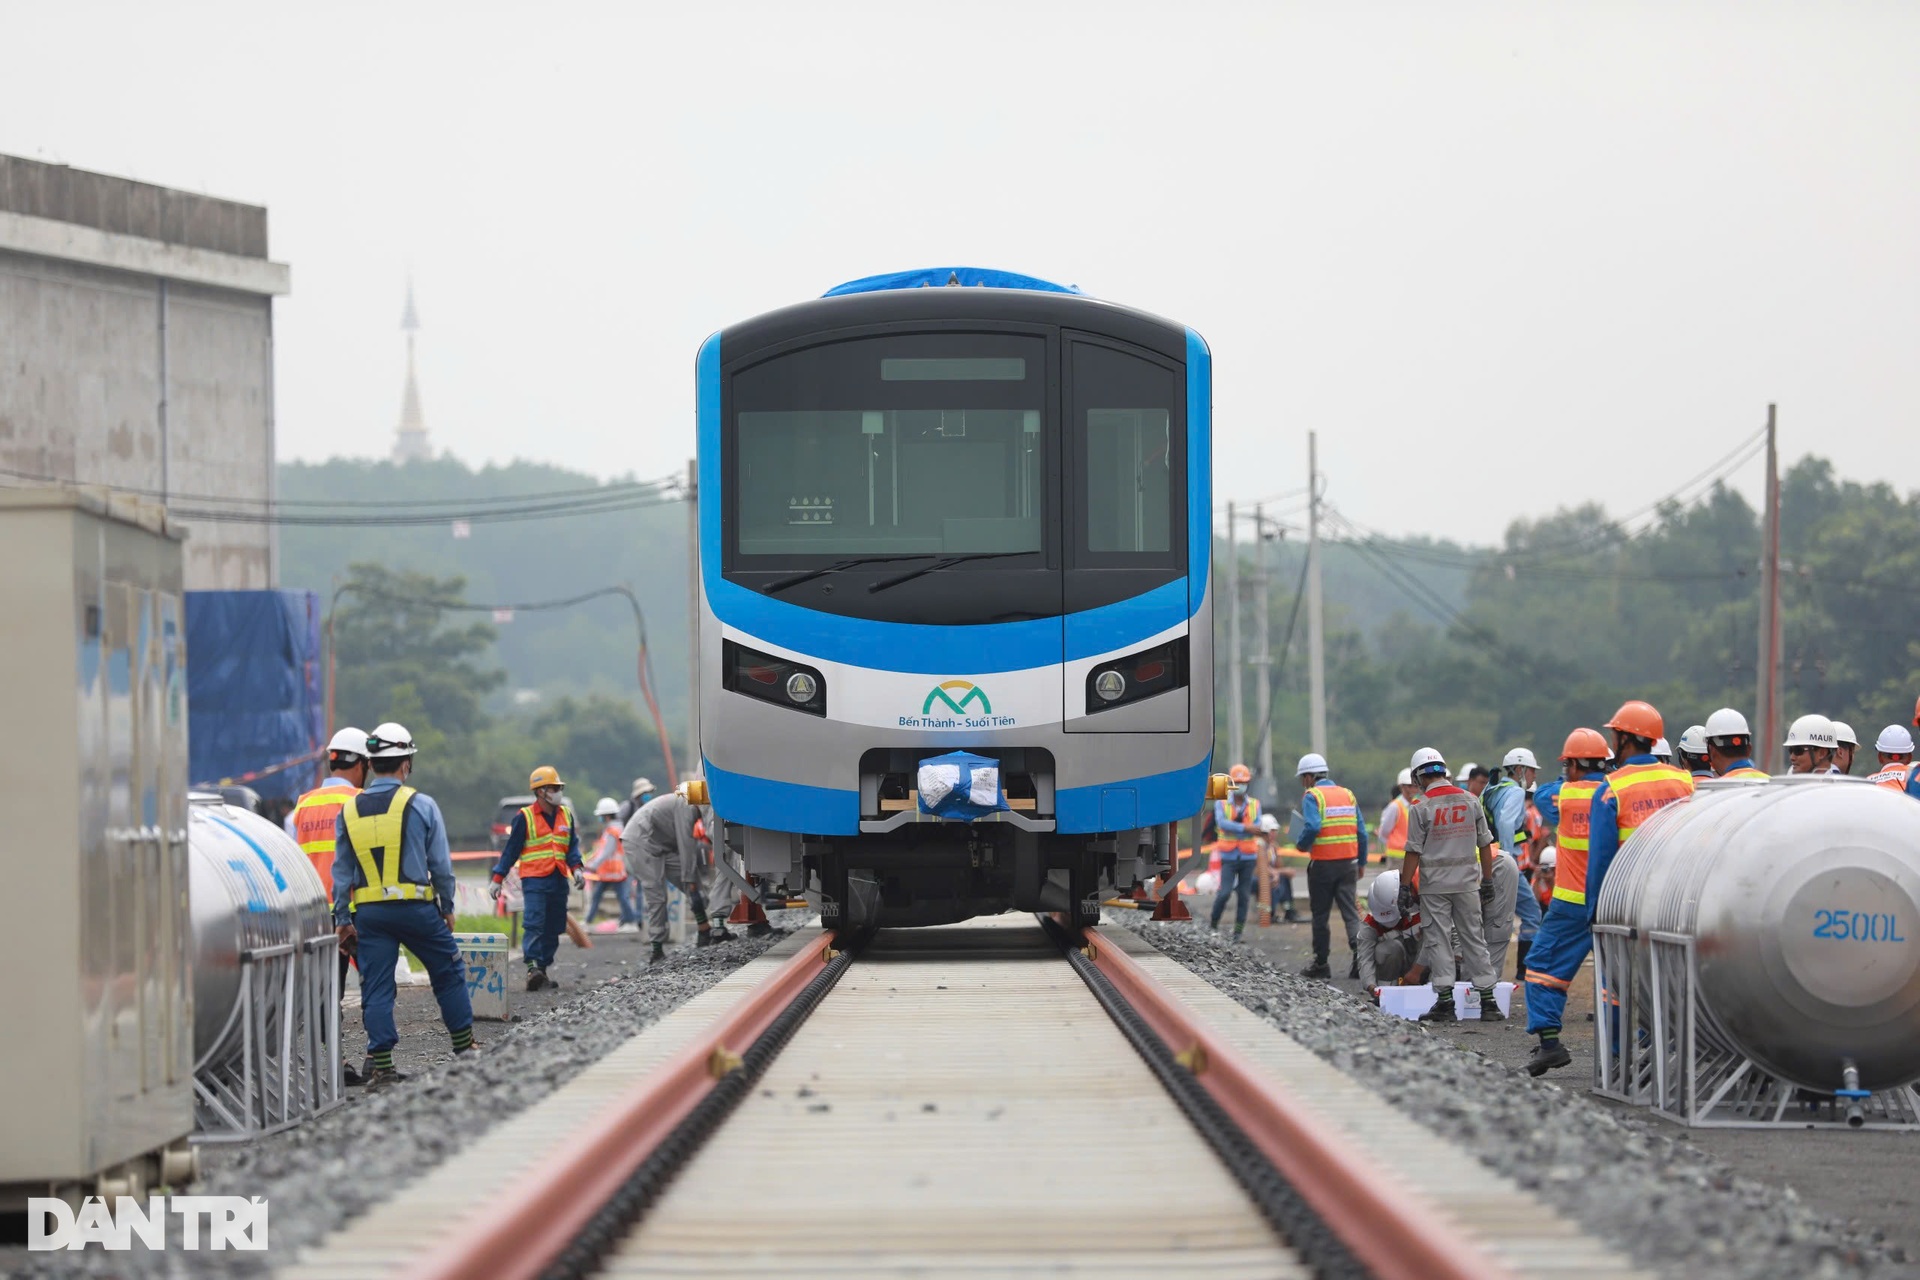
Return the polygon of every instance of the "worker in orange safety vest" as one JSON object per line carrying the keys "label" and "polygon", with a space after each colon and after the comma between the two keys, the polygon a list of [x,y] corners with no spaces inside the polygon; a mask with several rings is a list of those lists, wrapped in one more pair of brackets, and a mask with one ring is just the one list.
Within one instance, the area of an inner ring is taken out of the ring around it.
{"label": "worker in orange safety vest", "polygon": [[1915,750],[1914,738],[1908,729],[1900,725],[1889,725],[1881,731],[1874,744],[1879,768],[1867,778],[1872,784],[1905,793],[1913,770],[1912,758]]}
{"label": "worker in orange safety vest", "polygon": [[1313,962],[1302,971],[1305,977],[1330,977],[1330,915],[1336,905],[1341,913],[1352,958],[1347,977],[1358,977],[1358,936],[1357,883],[1368,854],[1367,830],[1360,820],[1358,801],[1351,791],[1331,780],[1327,761],[1317,752],[1301,756],[1295,770],[1304,790],[1300,807],[1302,826],[1295,850],[1310,857],[1307,879],[1312,926]]}
{"label": "worker in orange safety vest", "polygon": [[[1530,953],[1527,990],[1528,1032],[1540,1037],[1526,1068],[1534,1077],[1571,1063],[1571,1057],[1559,1039],[1567,989],[1591,947],[1592,911],[1611,860],[1632,833],[1667,806],[1691,799],[1694,782],[1686,771],[1656,759],[1652,749],[1665,732],[1659,711],[1644,701],[1629,700],[1606,724],[1614,734],[1614,755],[1621,763],[1611,774],[1603,776],[1589,798],[1571,782],[1560,791],[1561,822],[1556,887],[1547,922],[1560,918],[1549,941],[1546,922]],[[1575,730],[1564,750],[1579,757],[1585,785],[1600,771],[1592,750],[1606,743],[1592,730]],[[1569,806],[1585,797],[1585,848],[1580,847],[1577,816]],[[1542,943],[1551,941],[1546,956],[1541,955]]]}
{"label": "worker in orange safety vest", "polygon": [[1245,764],[1235,764],[1230,771],[1227,797],[1214,803],[1214,822],[1217,838],[1212,847],[1220,861],[1220,878],[1210,913],[1210,928],[1217,933],[1230,894],[1235,902],[1236,914],[1233,941],[1242,939],[1256,878],[1256,859],[1261,849],[1259,801],[1246,793],[1252,773]]}
{"label": "worker in orange safety vest", "polygon": [[536,991],[557,985],[547,972],[556,955],[558,938],[566,925],[569,880],[575,889],[584,889],[579,841],[571,812],[564,803],[564,783],[555,767],[542,765],[531,772],[529,783],[535,802],[521,809],[515,817],[492,874],[491,896],[497,901],[507,872],[517,866],[522,884],[527,991]]}
{"label": "worker in orange safety vest", "polygon": [[585,878],[592,886],[583,923],[591,924],[595,919],[602,897],[610,891],[616,899],[620,925],[638,925],[638,914],[633,905],[631,892],[634,882],[626,867],[618,817],[621,805],[611,797],[602,797],[595,806],[595,815],[604,823],[594,851],[586,860]]}
{"label": "worker in orange safety vest", "polygon": [[[367,733],[349,725],[337,730],[327,747],[328,777],[317,787],[301,795],[284,823],[287,831],[297,841],[319,875],[330,907],[333,901],[333,867],[336,851],[336,833],[341,809],[364,788],[368,772]],[[338,950],[337,973],[337,996],[343,1000],[353,954],[345,947]],[[343,1082],[354,1087],[362,1083],[360,1075],[351,1064],[342,1063]]]}

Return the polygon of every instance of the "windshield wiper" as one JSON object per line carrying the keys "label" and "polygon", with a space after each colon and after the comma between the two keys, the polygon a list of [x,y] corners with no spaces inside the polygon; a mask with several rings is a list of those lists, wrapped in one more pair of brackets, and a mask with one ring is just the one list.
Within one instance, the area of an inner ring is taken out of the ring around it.
{"label": "windshield wiper", "polygon": [[874,593],[885,590],[934,571],[950,568],[961,563],[983,559],[1022,555],[1035,554],[1037,549],[1021,551],[980,552],[950,556],[913,570],[867,584],[867,592]]}
{"label": "windshield wiper", "polygon": [[866,564],[909,559],[924,558],[935,553],[908,553],[900,554],[879,555],[841,560],[826,566],[802,572],[779,579],[761,588],[764,594],[772,594],[825,575]]}

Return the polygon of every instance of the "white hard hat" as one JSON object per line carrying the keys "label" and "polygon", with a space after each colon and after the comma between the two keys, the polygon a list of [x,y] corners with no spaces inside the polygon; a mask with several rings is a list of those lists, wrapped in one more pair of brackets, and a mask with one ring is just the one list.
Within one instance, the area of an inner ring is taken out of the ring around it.
{"label": "white hard hat", "polygon": [[1875,742],[1876,751],[1891,754],[1911,754],[1916,749],[1913,738],[1908,728],[1894,723],[1882,730]]}
{"label": "white hard hat", "polygon": [[1271,813],[1262,813],[1259,822],[1259,829],[1265,832],[1277,832],[1281,829],[1278,817]]}
{"label": "white hard hat", "polygon": [[1687,728],[1680,737],[1678,747],[1681,752],[1693,756],[1704,756],[1707,752],[1707,733],[1704,725],[1694,725]]}
{"label": "white hard hat", "polygon": [[1503,760],[1503,767],[1509,770],[1518,767],[1538,768],[1537,762],[1533,754],[1528,748],[1518,747],[1509,751]]}
{"label": "white hard hat", "polygon": [[1650,754],[1659,759],[1671,760],[1673,754],[1671,746],[1665,737],[1661,737],[1655,743]]}
{"label": "white hard hat", "polygon": [[1852,727],[1847,723],[1835,720],[1832,724],[1836,742],[1840,744],[1858,747],[1859,741]]}
{"label": "white hard hat", "polygon": [[1433,772],[1432,766],[1438,766],[1438,771],[1444,773],[1446,769],[1446,762],[1438,750],[1431,748],[1422,748],[1415,751],[1411,759],[1409,773],[1419,776],[1423,772]]}
{"label": "white hard hat", "polygon": [[1324,774],[1328,772],[1328,766],[1324,757],[1317,753],[1308,753],[1300,757],[1295,772],[1297,776],[1302,776]]}
{"label": "white hard hat", "polygon": [[616,816],[620,807],[618,802],[610,797],[602,797],[597,801],[594,811],[596,817],[609,817]]}
{"label": "white hard hat", "polygon": [[1400,871],[1395,869],[1383,872],[1372,881],[1368,891],[1368,910],[1375,920],[1384,925],[1392,926],[1399,922],[1398,897],[1400,885]]}
{"label": "white hard hat", "polygon": [[1539,867],[1553,867],[1557,865],[1557,851],[1555,846],[1550,845],[1543,847],[1536,861]]}
{"label": "white hard hat", "polygon": [[368,736],[366,732],[355,727],[347,726],[338,730],[328,743],[327,750],[329,754],[350,754],[363,757],[368,754]]}
{"label": "white hard hat", "polygon": [[1790,727],[1783,745],[1787,747],[1802,746],[1823,749],[1835,749],[1837,745],[1833,722],[1823,715],[1809,714],[1796,719]]}
{"label": "white hard hat", "polygon": [[1413,781],[1412,775],[1410,769],[1402,769],[1399,774],[1396,780],[1396,785],[1403,786],[1412,785]]}
{"label": "white hard hat", "polygon": [[1729,737],[1751,737],[1751,731],[1748,723],[1743,714],[1731,708],[1722,708],[1709,715],[1704,727],[1708,740]]}
{"label": "white hard hat", "polygon": [[1473,772],[1481,767],[1477,763],[1471,761],[1462,765],[1455,776],[1455,781],[1462,782],[1468,781]]}
{"label": "white hard hat", "polygon": [[630,798],[635,798],[653,792],[656,788],[650,779],[643,776],[634,779],[630,792]]}
{"label": "white hard hat", "polygon": [[384,722],[367,736],[367,746],[370,757],[379,759],[414,756],[417,749],[408,730],[397,722]]}

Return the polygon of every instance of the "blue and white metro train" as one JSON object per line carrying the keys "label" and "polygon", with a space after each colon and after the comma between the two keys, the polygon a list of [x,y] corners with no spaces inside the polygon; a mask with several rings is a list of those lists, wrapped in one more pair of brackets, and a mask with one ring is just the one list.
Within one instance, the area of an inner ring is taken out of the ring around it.
{"label": "blue and white metro train", "polygon": [[[830,927],[933,925],[1016,907],[1097,922],[1101,897],[1165,866],[1172,821],[1195,814],[1209,794],[1213,731],[1210,576],[1210,353],[1188,328],[1023,276],[944,269],[857,282],[716,333],[698,352],[701,736],[708,795],[726,842],[755,874],[774,875],[813,898]],[[963,822],[925,813],[915,792],[920,762],[960,748],[998,762],[1001,810]]]}

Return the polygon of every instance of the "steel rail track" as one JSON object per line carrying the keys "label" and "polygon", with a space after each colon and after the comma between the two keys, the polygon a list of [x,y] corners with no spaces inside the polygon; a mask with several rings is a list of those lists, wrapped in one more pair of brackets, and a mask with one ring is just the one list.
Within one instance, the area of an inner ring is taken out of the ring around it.
{"label": "steel rail track", "polygon": [[[1120,947],[1044,918],[1048,935],[1155,1078],[1308,1272],[1332,1280],[1501,1280],[1512,1272],[1422,1204],[1392,1196],[1359,1155],[1192,1015]],[[843,945],[831,937],[802,949],[618,1103],[598,1130],[544,1170],[537,1184],[517,1187],[513,1203],[426,1258],[415,1274],[425,1280],[564,1280],[592,1275],[732,1112],[859,954],[860,938]]]}

